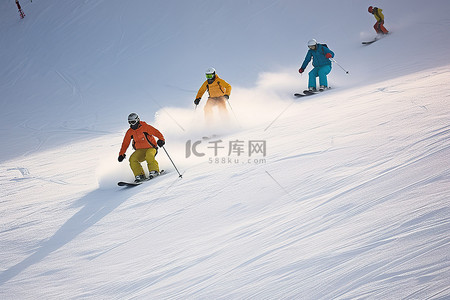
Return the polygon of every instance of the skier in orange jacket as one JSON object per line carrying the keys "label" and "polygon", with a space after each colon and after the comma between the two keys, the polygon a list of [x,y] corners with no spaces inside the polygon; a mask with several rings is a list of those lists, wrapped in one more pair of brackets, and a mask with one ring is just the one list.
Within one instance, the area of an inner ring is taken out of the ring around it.
{"label": "skier in orange jacket", "polygon": [[231,91],[231,85],[217,75],[215,68],[208,68],[205,73],[207,80],[203,83],[198,92],[194,101],[194,105],[198,105],[204,93],[208,90],[209,97],[205,105],[204,110],[205,114],[205,118],[208,123],[211,123],[213,115],[213,109],[216,105],[223,120],[228,120],[228,112],[226,106],[226,101],[228,101]]}
{"label": "skier in orange jacket", "polygon": [[[140,162],[147,161],[147,164],[149,172],[149,176],[154,176],[159,174],[159,167],[158,163],[155,159],[157,152],[157,148],[164,146],[165,142],[164,136],[155,128],[143,121],[141,121],[136,113],[131,113],[128,117],[128,121],[130,126],[125,135],[119,154],[118,161],[121,162],[125,159],[125,153],[127,150],[132,139],[133,141],[132,145],[135,151],[129,158],[129,163],[135,177],[135,182],[139,182],[146,179],[144,170]],[[156,143],[154,136],[159,139]]]}
{"label": "skier in orange jacket", "polygon": [[384,26],[384,16],[382,12],[382,9],[380,8],[370,6],[368,9],[368,12],[372,14],[373,14],[377,21],[375,25],[374,24],[374,28],[378,35],[379,34],[388,34],[389,32]]}

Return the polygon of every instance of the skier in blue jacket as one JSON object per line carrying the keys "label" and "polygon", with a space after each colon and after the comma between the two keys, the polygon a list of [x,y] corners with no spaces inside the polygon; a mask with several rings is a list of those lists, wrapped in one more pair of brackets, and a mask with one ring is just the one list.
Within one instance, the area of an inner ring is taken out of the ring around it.
{"label": "skier in blue jacket", "polygon": [[313,92],[317,91],[316,86],[316,77],[319,77],[320,91],[324,90],[328,88],[327,76],[331,71],[332,67],[330,58],[334,58],[334,52],[329,49],[326,45],[317,43],[316,39],[311,39],[313,40],[308,41],[308,47],[309,49],[307,53],[303,63],[300,69],[299,68],[299,73],[303,73],[309,62],[313,59],[312,63],[314,67],[309,73],[309,78],[308,89]]}

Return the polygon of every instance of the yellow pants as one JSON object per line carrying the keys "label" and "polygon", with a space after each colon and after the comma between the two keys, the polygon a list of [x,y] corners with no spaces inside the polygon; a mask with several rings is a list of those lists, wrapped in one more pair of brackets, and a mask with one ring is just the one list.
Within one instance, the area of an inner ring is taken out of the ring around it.
{"label": "yellow pants", "polygon": [[155,171],[159,172],[159,166],[157,161],[155,160],[156,150],[155,148],[149,148],[147,149],[138,149],[130,156],[129,160],[130,166],[133,172],[134,176],[141,175],[145,175],[141,162],[146,161],[147,161],[148,170],[151,171]]}

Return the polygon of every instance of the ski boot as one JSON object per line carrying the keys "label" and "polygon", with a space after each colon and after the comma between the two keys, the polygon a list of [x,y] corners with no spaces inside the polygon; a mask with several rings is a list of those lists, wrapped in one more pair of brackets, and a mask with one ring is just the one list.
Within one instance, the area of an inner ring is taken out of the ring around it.
{"label": "ski boot", "polygon": [[133,182],[137,183],[141,182],[145,180],[146,180],[146,179],[145,175],[138,175],[135,177],[135,181]]}
{"label": "ski boot", "polygon": [[149,179],[151,179],[159,175],[159,172],[152,170],[154,171],[150,171],[149,174]]}

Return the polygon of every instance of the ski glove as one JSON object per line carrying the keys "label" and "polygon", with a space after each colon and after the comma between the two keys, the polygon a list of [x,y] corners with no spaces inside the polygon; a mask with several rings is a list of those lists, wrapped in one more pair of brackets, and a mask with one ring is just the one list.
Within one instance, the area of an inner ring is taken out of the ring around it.
{"label": "ski glove", "polygon": [[303,73],[304,71],[303,67],[302,69],[301,67],[299,70],[299,73]]}
{"label": "ski glove", "polygon": [[330,59],[331,57],[332,59],[332,54],[331,53],[327,53],[326,56],[326,58]]}
{"label": "ski glove", "polygon": [[199,104],[200,100],[200,98],[198,98],[194,100],[194,104],[197,105]]}
{"label": "ski glove", "polygon": [[127,154],[122,154],[124,155],[119,155],[118,160],[120,162],[121,162],[125,159],[126,155]]}
{"label": "ski glove", "polygon": [[163,140],[159,140],[158,139],[157,144],[159,147],[163,147],[165,145],[165,141]]}

